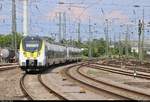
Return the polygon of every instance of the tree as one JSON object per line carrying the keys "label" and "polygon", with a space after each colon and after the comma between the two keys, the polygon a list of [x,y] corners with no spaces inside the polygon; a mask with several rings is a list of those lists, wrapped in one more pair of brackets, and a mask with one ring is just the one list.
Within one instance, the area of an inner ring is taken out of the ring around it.
{"label": "tree", "polygon": [[[3,47],[1,48],[6,47],[12,48],[13,46],[12,45],[12,41],[13,35],[11,34],[6,35],[2,34],[4,35],[0,35],[0,47]],[[16,39],[17,37],[16,41],[17,45],[17,50],[19,48],[20,42],[23,37],[21,34],[17,33],[16,34]]]}

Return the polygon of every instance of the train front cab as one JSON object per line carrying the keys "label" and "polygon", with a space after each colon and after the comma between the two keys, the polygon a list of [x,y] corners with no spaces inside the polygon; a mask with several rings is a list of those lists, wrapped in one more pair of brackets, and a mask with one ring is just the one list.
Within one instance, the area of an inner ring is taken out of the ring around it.
{"label": "train front cab", "polygon": [[27,72],[34,71],[40,71],[45,69],[46,68],[45,63],[46,65],[45,50],[45,45],[43,40],[41,46],[41,49],[38,51],[29,52],[24,50],[22,40],[20,46],[19,58],[19,62],[21,69]]}

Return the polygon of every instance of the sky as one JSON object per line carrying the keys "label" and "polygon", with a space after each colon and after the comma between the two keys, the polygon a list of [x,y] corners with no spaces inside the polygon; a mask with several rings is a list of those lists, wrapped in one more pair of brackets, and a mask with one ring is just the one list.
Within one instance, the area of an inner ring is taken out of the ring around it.
{"label": "sky", "polygon": [[[143,18],[143,7],[144,9],[145,33],[145,39],[146,39],[150,38],[150,35],[148,31],[150,29],[147,26],[150,21],[150,0],[28,0],[28,7],[29,19],[28,21],[29,35],[32,35],[47,36],[55,38],[58,40],[59,28],[58,23],[59,25],[59,19],[58,12],[65,12],[66,16],[66,34],[64,35],[66,39],[76,39],[77,41],[77,34],[78,24],[80,21],[80,30],[81,40],[85,41],[89,39],[89,37],[92,38],[101,38],[101,37],[105,38],[104,31],[106,24],[105,19],[108,19],[108,30],[109,38],[112,40],[116,40],[119,38],[119,34],[121,34],[121,39],[125,39],[125,33],[127,33],[127,26],[128,28],[128,32],[130,35],[130,39],[136,40],[138,36],[138,28],[137,30],[138,24],[138,20]],[[0,0],[0,34],[7,34],[11,33],[11,27],[12,23],[11,16],[12,0]],[[16,23],[17,21],[17,32],[23,33],[23,26],[22,28],[23,22],[23,5],[22,0],[16,0],[16,12],[17,18]],[[89,33],[89,24],[91,28],[91,33]],[[64,4],[59,4],[59,2],[64,2]],[[134,5],[139,5],[139,7],[134,7]],[[89,23],[90,20],[90,24]]]}

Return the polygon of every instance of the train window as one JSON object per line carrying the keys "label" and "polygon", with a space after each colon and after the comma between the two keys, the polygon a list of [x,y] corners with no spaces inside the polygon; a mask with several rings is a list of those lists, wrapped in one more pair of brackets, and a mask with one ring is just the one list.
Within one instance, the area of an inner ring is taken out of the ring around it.
{"label": "train window", "polygon": [[54,58],[54,51],[50,51],[50,54],[51,58]]}
{"label": "train window", "polygon": [[38,38],[36,38],[32,39],[32,37],[28,37],[24,39],[23,42],[23,46],[25,50],[31,52],[35,51],[39,51],[41,49],[42,45],[42,40]]}

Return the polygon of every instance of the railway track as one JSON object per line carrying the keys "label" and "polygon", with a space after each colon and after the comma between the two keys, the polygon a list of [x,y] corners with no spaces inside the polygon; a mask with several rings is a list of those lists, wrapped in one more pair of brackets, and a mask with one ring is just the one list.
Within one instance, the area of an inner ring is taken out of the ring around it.
{"label": "railway track", "polygon": [[42,74],[38,75],[38,78],[40,82],[45,88],[47,90],[51,93],[52,93],[61,100],[69,100],[63,96],[62,95],[58,93],[54,90],[50,88],[44,83],[42,79],[41,75]]}
{"label": "railway track", "polygon": [[[125,65],[125,67],[124,65],[125,69],[132,70],[134,70],[136,66],[136,70],[141,72],[150,73],[150,68],[142,67],[141,66],[139,67],[135,65]],[[121,65],[119,64],[101,64],[97,63],[95,64],[103,65],[110,66],[118,68],[121,68]]]}
{"label": "railway track", "polygon": [[[92,80],[91,80],[88,78],[83,77],[77,70],[80,68],[83,68],[81,67],[85,65],[83,64],[78,64],[80,65],[71,66],[63,70],[62,73],[64,75],[68,78],[71,79],[71,80],[76,82],[80,85],[88,89],[89,91],[89,89],[93,90],[97,93],[102,92],[108,95],[108,94],[111,95],[114,99],[118,99],[121,100],[119,99],[127,100],[125,99],[129,100],[130,98],[123,96],[119,94],[117,94],[107,90],[105,90],[105,88],[98,87],[99,85],[97,84],[100,84],[96,82]],[[71,72],[69,71],[73,69],[77,69],[73,71],[74,74],[69,73]],[[76,73],[80,74],[81,75],[74,76]],[[88,82],[91,81],[90,83]],[[75,68],[76,67],[78,68]]]}
{"label": "railway track", "polygon": [[[114,73],[125,75],[130,76],[134,76],[134,71],[128,70],[129,71],[122,69],[120,69],[113,67],[101,65],[97,64],[99,65],[94,64],[90,64],[85,66],[93,68],[100,70],[102,70]],[[147,79],[149,80],[150,78],[150,74],[148,73],[142,73],[138,71],[136,71],[136,76],[135,77]]]}
{"label": "railway track", "polygon": [[100,63],[102,64],[98,63],[97,64],[110,66],[120,68],[123,64],[125,68],[125,69],[132,70],[134,70],[134,67],[136,67],[136,70],[139,71],[143,72],[150,73],[150,67],[149,69],[150,63],[146,62],[143,62],[146,64],[141,64],[141,62],[133,61],[131,60],[130,62],[129,59],[127,63],[124,63],[127,61],[120,61],[116,60],[118,61],[114,60],[110,60],[112,61],[105,61],[107,62],[103,61],[106,63]]}
{"label": "railway track", "polygon": [[26,87],[24,82],[26,75],[25,73],[21,78],[20,81],[20,85],[22,92],[26,95],[29,100],[34,100],[34,98],[31,93],[30,93]]}
{"label": "railway track", "polygon": [[[149,100],[150,98],[150,94],[142,92],[141,92],[134,90],[119,86],[115,85],[112,84],[105,81],[99,80],[92,78],[89,76],[82,73],[80,69],[82,69],[85,64],[84,65],[82,64],[83,65],[78,65],[78,68],[76,65],[77,68],[74,68],[75,66],[73,67],[74,66],[65,69],[63,70],[63,74],[64,72],[66,76],[72,79],[77,82],[85,85],[98,91],[103,91],[108,93],[114,96],[119,97],[121,98],[119,99],[135,100]],[[71,70],[74,69],[74,70],[71,75]],[[74,76],[74,74],[77,74],[77,76]]]}
{"label": "railway track", "polygon": [[20,66],[15,63],[11,64],[12,63],[8,64],[0,64],[0,71],[2,71],[14,69],[18,67],[18,66]]}
{"label": "railway track", "polygon": [[[114,73],[114,72],[117,73],[121,74],[128,75],[128,74],[133,76],[133,72],[129,74],[129,73],[127,72],[122,71],[114,70],[110,68],[110,70],[103,66],[102,70],[101,67],[94,65],[90,64],[86,64],[88,63],[86,62],[78,64],[74,65],[73,65],[63,69],[62,72],[63,75],[65,75],[65,77],[70,79],[84,86],[88,89],[96,90],[96,92],[98,92],[100,91],[108,94],[115,98],[113,99],[117,99],[134,100],[149,100],[150,98],[150,94],[142,92],[139,92],[139,91],[126,88],[116,85],[107,82],[103,80],[98,80],[91,77],[82,72],[81,69],[85,67],[95,68],[101,70],[109,71]],[[68,100],[64,96],[57,92],[54,91],[56,90],[51,89],[46,85],[42,79],[41,75],[40,73],[37,77],[42,86],[51,94],[55,95],[57,97],[61,100]],[[24,80],[26,76],[26,74],[23,74],[25,75],[21,78],[20,83],[21,88],[23,91],[26,96],[27,94],[28,99],[31,100],[35,100],[35,97],[29,92],[24,83]],[[142,76],[141,74],[140,78],[144,78],[148,76]],[[148,78],[145,79],[149,79],[150,77]],[[138,72],[139,76],[140,74]],[[139,77],[138,75],[136,76]]]}
{"label": "railway track", "polygon": [[0,64],[0,66],[7,66],[12,65],[16,65],[18,63],[2,63],[4,64]]}
{"label": "railway track", "polygon": [[[143,99],[148,100],[150,99],[150,94],[149,93],[145,93],[145,92],[141,90],[141,91],[134,90],[129,87],[122,87],[122,85],[117,84],[119,83],[116,84],[112,82],[110,82],[106,80],[100,79],[96,79],[92,77],[89,76],[82,71],[81,68],[77,68],[77,72],[81,74],[79,75],[81,75],[87,78],[88,79],[92,80],[98,83],[102,83],[105,87],[106,86],[105,88],[111,91],[117,93],[115,94],[120,94],[121,92],[122,96],[127,97],[130,99],[135,100],[145,100]],[[110,89],[108,88],[111,87]]]}
{"label": "railway track", "polygon": [[[20,80],[20,85],[23,92],[27,97],[29,100],[36,100],[36,98],[29,90],[26,86],[25,83],[25,78],[27,75],[28,74],[24,74],[22,78]],[[46,90],[49,94],[51,94],[56,95],[54,96],[60,99],[58,100],[67,100],[67,98],[63,97],[63,96],[56,92],[52,89],[47,86],[43,81],[40,73],[39,75],[37,75],[38,80],[41,84]],[[38,94],[42,94],[44,93],[40,93]]]}

